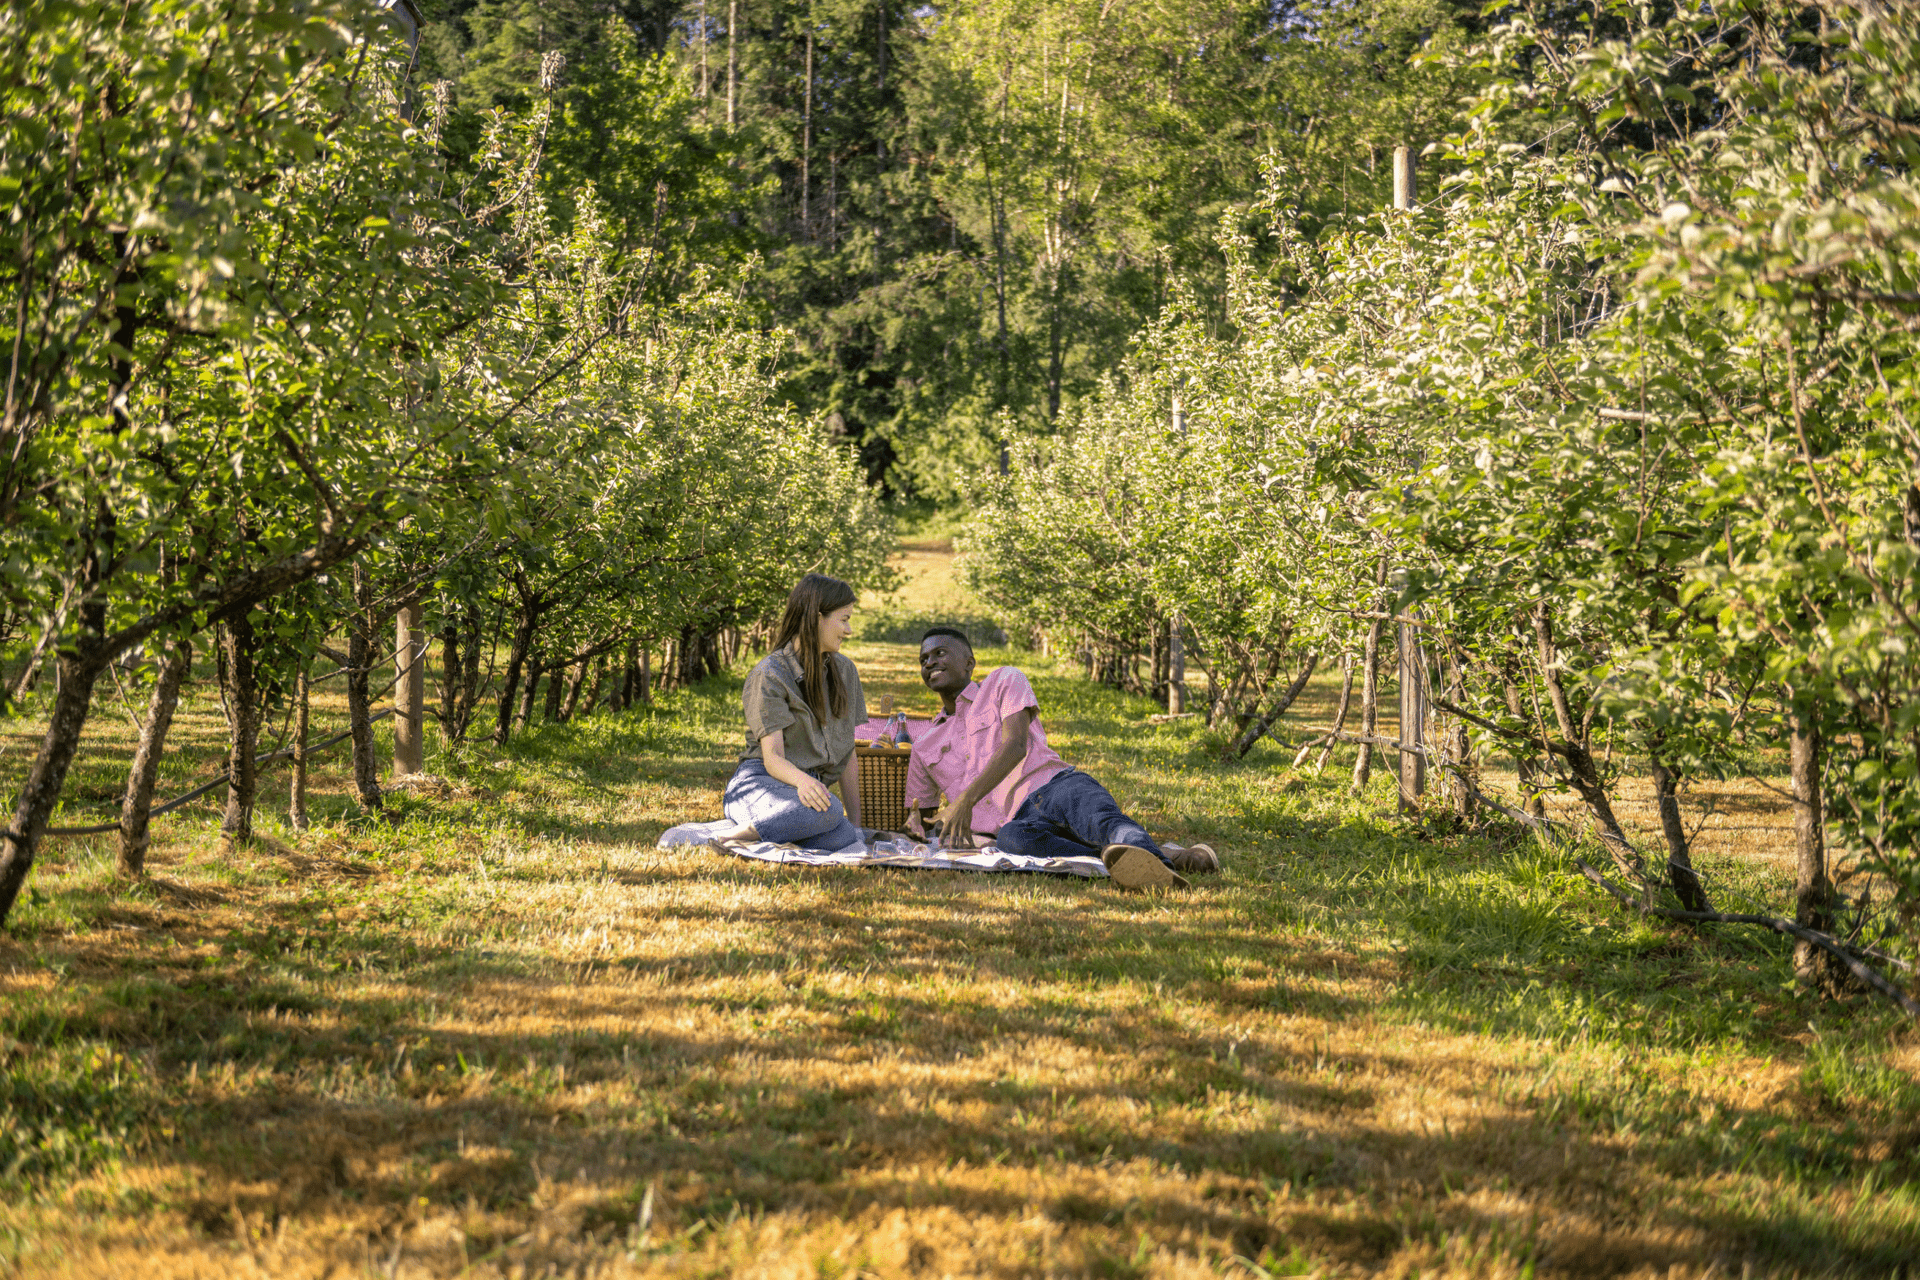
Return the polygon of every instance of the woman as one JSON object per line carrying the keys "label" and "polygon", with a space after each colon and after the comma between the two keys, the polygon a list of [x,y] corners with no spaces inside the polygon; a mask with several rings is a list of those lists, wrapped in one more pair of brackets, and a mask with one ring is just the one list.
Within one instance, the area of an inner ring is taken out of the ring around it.
{"label": "woman", "polygon": [[[856,668],[840,651],[852,631],[850,619],[857,596],[845,582],[819,574],[808,574],[791,591],[771,654],[751,670],[742,693],[748,732],[740,763],[725,791],[725,813],[735,826],[717,839],[790,843],[813,849],[838,850],[860,842],[859,779],[853,732],[868,716]],[[844,803],[827,789],[838,782]]]}

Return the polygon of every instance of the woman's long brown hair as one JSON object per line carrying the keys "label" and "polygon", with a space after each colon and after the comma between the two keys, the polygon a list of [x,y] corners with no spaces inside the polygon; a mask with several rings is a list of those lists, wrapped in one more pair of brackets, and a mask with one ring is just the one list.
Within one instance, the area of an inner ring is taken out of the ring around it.
{"label": "woman's long brown hair", "polygon": [[809,573],[792,589],[773,644],[776,650],[792,644],[802,666],[802,690],[818,719],[838,718],[847,714],[848,690],[818,643],[820,618],[857,601],[857,595],[847,583],[825,575]]}

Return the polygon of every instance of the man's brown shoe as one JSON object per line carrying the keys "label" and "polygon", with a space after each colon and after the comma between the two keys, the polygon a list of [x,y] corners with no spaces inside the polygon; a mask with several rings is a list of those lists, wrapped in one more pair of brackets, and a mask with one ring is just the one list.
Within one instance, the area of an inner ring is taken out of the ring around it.
{"label": "man's brown shoe", "polygon": [[1114,844],[1103,848],[1102,858],[1115,885],[1124,890],[1136,891],[1161,890],[1189,887],[1189,882],[1170,868],[1149,850],[1138,846]]}
{"label": "man's brown shoe", "polygon": [[1204,874],[1218,872],[1221,868],[1219,856],[1209,844],[1201,843],[1185,847],[1162,842],[1162,848],[1168,854],[1171,866],[1178,871],[1190,874]]}

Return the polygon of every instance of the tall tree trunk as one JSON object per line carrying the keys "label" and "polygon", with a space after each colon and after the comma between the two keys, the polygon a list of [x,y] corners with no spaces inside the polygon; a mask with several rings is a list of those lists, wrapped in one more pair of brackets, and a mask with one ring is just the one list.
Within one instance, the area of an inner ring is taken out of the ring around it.
{"label": "tall tree trunk", "polygon": [[813,130],[814,62],[815,36],[811,14],[809,14],[805,58],[805,77],[803,119],[803,141],[801,153],[801,198],[800,202],[802,239],[812,241],[810,170]]}
{"label": "tall tree trunk", "polygon": [[[1813,708],[1802,698],[1792,698],[1794,721],[1790,746],[1790,766],[1793,794],[1797,862],[1795,923],[1828,933],[1834,924],[1832,884],[1829,877],[1824,839],[1824,800],[1822,778],[1824,746]],[[1794,968],[1801,979],[1819,989],[1832,990],[1839,975],[1826,953],[1804,941],[1795,942]]]}
{"label": "tall tree trunk", "polygon": [[1053,271],[1049,297],[1047,388],[1047,414],[1049,423],[1058,421],[1062,395],[1064,360],[1064,316],[1067,269],[1064,262]]}
{"label": "tall tree trunk", "polygon": [[729,0],[728,31],[728,59],[726,113],[726,123],[729,133],[735,130],[737,122],[738,78],[738,49],[737,30],[739,18],[739,0]]}
{"label": "tall tree trunk", "polygon": [[259,642],[249,614],[243,613],[219,627],[219,640],[225,656],[225,690],[232,717],[228,770],[227,799],[221,829],[223,841],[229,849],[249,843],[252,838],[252,820],[256,794],[258,739],[262,711],[256,664]]}
{"label": "tall tree trunk", "polygon": [[306,806],[309,764],[307,748],[310,726],[311,681],[311,659],[302,659],[296,681],[289,798],[289,823],[294,832],[305,832],[310,826]]}
{"label": "tall tree trunk", "polygon": [[[1376,735],[1378,722],[1380,641],[1384,624],[1382,618],[1369,619],[1363,648],[1362,669],[1361,734],[1370,739]],[[1352,790],[1357,793],[1364,791],[1370,782],[1373,748],[1371,741],[1363,741],[1359,746],[1352,777]],[[1384,586],[1387,568],[1387,556],[1382,552],[1376,572],[1376,588]],[[1385,605],[1384,592],[1375,590],[1373,612],[1384,612]]]}
{"label": "tall tree trunk", "polygon": [[56,805],[84,728],[96,679],[112,655],[107,650],[103,636],[106,618],[105,604],[87,603],[80,607],[82,633],[71,650],[57,651],[59,681],[41,746],[21,788],[11,824],[0,836],[0,925],[4,925],[32,867],[38,845]]}
{"label": "tall tree trunk", "polygon": [[630,644],[628,651],[628,665],[634,676],[633,699],[640,703],[650,703],[652,699],[650,686],[649,649],[639,646],[635,662],[636,645]]}
{"label": "tall tree trunk", "polygon": [[1660,744],[1656,740],[1651,746],[1650,772],[1668,855],[1669,878],[1684,909],[1705,912],[1713,908],[1691,863],[1690,852],[1677,798],[1678,776],[1659,758]]}
{"label": "tall tree trunk", "polygon": [[706,0],[701,0],[700,9],[700,34],[699,51],[700,55],[698,96],[702,99],[702,123],[710,125],[710,78],[708,58],[708,48],[710,40],[710,31]]}
{"label": "tall tree trunk", "polygon": [[149,815],[165,743],[178,703],[180,687],[191,663],[191,642],[183,638],[168,642],[163,651],[139,741],[130,770],[121,808],[117,868],[120,874],[136,878],[143,874],[145,857],[150,845]]}
{"label": "tall tree trunk", "polygon": [[365,815],[381,813],[383,807],[373,736],[370,701],[371,666],[376,650],[376,621],[372,612],[374,593],[370,575],[363,564],[356,562],[353,568],[354,607],[349,616],[348,643],[348,668],[345,674],[354,785],[357,802]]}

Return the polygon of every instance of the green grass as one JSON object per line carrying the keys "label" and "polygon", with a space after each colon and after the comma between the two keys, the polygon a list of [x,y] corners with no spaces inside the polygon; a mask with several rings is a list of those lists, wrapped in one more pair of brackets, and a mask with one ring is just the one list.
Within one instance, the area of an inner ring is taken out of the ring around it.
{"label": "green grass", "polygon": [[[255,847],[222,854],[214,800],[162,823],[146,882],[115,882],[107,838],[52,841],[0,949],[0,1266],[24,1274],[227,1274],[239,1258],[273,1275],[684,1273],[1186,1275],[1888,1275],[1920,1253],[1920,1094],[1912,1029],[1879,1004],[1822,1002],[1793,987],[1787,949],[1769,936],[1634,921],[1519,832],[1398,823],[1387,779],[1350,798],[1339,763],[1314,780],[1271,743],[1230,764],[1198,721],[1146,724],[1153,705],[1081,682],[1069,667],[1022,654],[1054,743],[1160,834],[1216,842],[1228,868],[1179,898],[1129,898],[1102,884],[934,873],[800,871],[651,847],[666,825],[712,815],[738,739],[738,672],[634,712],[536,728],[507,747],[432,745],[429,766],[448,786],[395,799],[391,823],[357,818],[337,756],[315,780],[315,830],[287,831],[277,773]],[[183,785],[217,770],[219,714],[199,685],[168,775]],[[75,778],[88,817],[124,768],[125,725],[103,717]],[[855,646],[867,688],[920,703],[908,644]],[[1727,853],[1723,871],[1777,898],[1778,867]]]}

